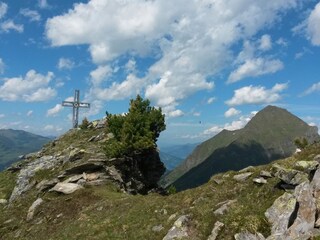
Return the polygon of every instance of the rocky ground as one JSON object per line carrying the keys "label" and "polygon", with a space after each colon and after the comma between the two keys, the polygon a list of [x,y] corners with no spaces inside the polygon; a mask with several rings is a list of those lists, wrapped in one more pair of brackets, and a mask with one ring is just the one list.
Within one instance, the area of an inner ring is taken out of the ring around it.
{"label": "rocky ground", "polygon": [[284,160],[280,160],[268,165],[256,167],[249,167],[237,172],[233,171],[213,176],[209,182],[203,186],[167,196],[157,192],[156,183],[164,170],[156,152],[142,153],[133,158],[109,159],[104,156],[103,144],[113,136],[105,131],[103,123],[96,122],[87,130],[73,130],[44,147],[40,152],[25,156],[23,161],[0,173],[0,239],[172,239],[253,239],[320,239],[320,165],[320,149],[317,143],[295,156]]}

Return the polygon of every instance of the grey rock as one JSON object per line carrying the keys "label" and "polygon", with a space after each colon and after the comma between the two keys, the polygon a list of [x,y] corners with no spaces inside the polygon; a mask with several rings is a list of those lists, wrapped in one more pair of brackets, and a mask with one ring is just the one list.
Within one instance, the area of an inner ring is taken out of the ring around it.
{"label": "grey rock", "polygon": [[253,166],[249,166],[240,170],[239,171],[240,173],[249,172],[254,170],[254,167]]}
{"label": "grey rock", "polygon": [[247,172],[249,173],[244,173],[233,176],[233,179],[239,182],[242,182],[246,180],[254,173],[250,172]]}
{"label": "grey rock", "polygon": [[113,179],[116,181],[119,181],[117,182],[123,183],[123,178],[122,180],[121,173],[113,166],[109,167],[106,168],[106,169],[108,173],[112,178]]}
{"label": "grey rock", "polygon": [[39,183],[36,185],[36,189],[38,189],[41,193],[41,191],[45,191],[51,188],[59,182],[59,181],[56,177],[55,179],[49,180],[43,180]]}
{"label": "grey rock", "polygon": [[316,155],[313,159],[315,161],[319,162],[320,164],[320,154]]}
{"label": "grey rock", "polygon": [[265,213],[265,215],[271,225],[271,231],[272,235],[280,235],[284,233],[286,231],[289,224],[290,218],[295,209],[296,205],[296,198],[291,194],[286,192],[281,196],[275,200],[273,204]]}
{"label": "grey rock", "polygon": [[22,194],[30,189],[31,189],[34,184],[29,182],[30,178],[32,178],[38,170],[42,170],[49,169],[53,168],[58,162],[59,164],[59,159],[52,156],[43,156],[33,161],[26,164],[20,171],[20,172],[17,177],[16,185],[10,197],[9,201],[10,203],[14,201],[18,197]]}
{"label": "grey rock", "polygon": [[227,212],[232,204],[236,202],[236,200],[227,200],[227,201],[217,204],[217,206],[221,206],[219,208],[214,211],[214,215],[222,215]]}
{"label": "grey rock", "polygon": [[312,171],[316,170],[319,164],[319,162],[315,161],[299,161],[295,163],[295,166],[304,170],[305,172],[310,173]]}
{"label": "grey rock", "polygon": [[68,175],[75,174],[82,174],[84,172],[95,172],[104,169],[103,164],[99,163],[89,162],[87,163],[79,164],[70,168],[65,171],[65,174],[70,174]]}
{"label": "grey rock", "polygon": [[99,121],[95,127],[97,129],[104,128],[106,126],[107,120],[108,119],[104,118],[100,120]]}
{"label": "grey rock", "polygon": [[309,182],[305,182],[296,187],[294,194],[298,203],[299,203],[299,207],[297,212],[297,216],[293,223],[288,230],[287,235],[292,239],[309,239],[311,235],[311,231],[314,227],[315,222],[316,208],[315,200],[313,197],[313,193],[312,188]]}
{"label": "grey rock", "polygon": [[83,178],[83,174],[79,174],[72,176],[62,182],[66,183],[74,183]]}
{"label": "grey rock", "polygon": [[78,190],[83,188],[83,187],[77,184],[71,183],[67,183],[59,182],[61,183],[57,183],[51,190],[50,188],[50,191],[54,191],[59,192],[66,194],[70,194]]}
{"label": "grey rock", "polygon": [[277,165],[274,165],[275,169],[275,176],[277,177],[284,182],[291,185],[298,185],[304,182],[308,181],[308,174],[306,173],[301,172],[297,170],[292,169],[288,169],[281,167]]}
{"label": "grey rock", "polygon": [[31,221],[32,220],[37,209],[43,202],[44,201],[40,198],[37,199],[37,200],[33,202],[33,203],[28,210],[26,221],[27,219],[27,221]]}
{"label": "grey rock", "polygon": [[272,178],[272,174],[270,172],[262,170],[260,173],[260,176],[264,178]]}
{"label": "grey rock", "polygon": [[8,203],[8,200],[4,199],[0,199],[0,204],[3,204],[4,205]]}
{"label": "grey rock", "polygon": [[179,239],[190,236],[188,234],[188,230],[190,222],[190,220],[191,220],[189,215],[182,215],[176,220],[171,228],[163,239],[164,240],[168,240]]}
{"label": "grey rock", "polygon": [[265,237],[260,233],[253,234],[248,232],[243,232],[235,234],[234,238],[236,239],[234,240],[265,240]]}
{"label": "grey rock", "polygon": [[221,222],[218,221],[215,223],[210,236],[209,236],[207,240],[216,240],[220,232],[224,226],[225,225]]}
{"label": "grey rock", "polygon": [[212,180],[218,185],[220,185],[224,183],[224,180],[219,179],[215,178]]}
{"label": "grey rock", "polygon": [[267,180],[261,177],[257,178],[254,178],[253,181],[254,183],[261,184],[266,184],[267,182]]}
{"label": "grey rock", "polygon": [[152,231],[157,232],[159,232],[163,230],[165,228],[161,225],[156,226],[152,227]]}
{"label": "grey rock", "polygon": [[84,149],[80,149],[76,148],[70,151],[68,161],[72,162],[75,161],[79,160],[79,159],[83,158],[84,154],[86,153]]}

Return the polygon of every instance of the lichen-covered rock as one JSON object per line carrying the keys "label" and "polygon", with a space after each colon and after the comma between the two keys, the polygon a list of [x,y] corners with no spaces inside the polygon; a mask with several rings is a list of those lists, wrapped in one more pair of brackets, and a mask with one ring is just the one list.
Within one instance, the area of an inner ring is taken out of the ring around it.
{"label": "lichen-covered rock", "polygon": [[315,223],[316,209],[315,199],[313,197],[313,192],[310,183],[306,182],[296,187],[294,194],[299,205],[296,218],[293,223],[288,230],[286,235],[293,239],[298,239],[302,240],[305,239],[309,239],[311,235],[311,231],[314,227]]}
{"label": "lichen-covered rock", "polygon": [[191,216],[186,215],[182,215],[176,220],[171,228],[163,239],[164,240],[169,240],[180,239],[185,238],[189,236],[188,229],[189,231],[190,217]]}
{"label": "lichen-covered rock", "polygon": [[0,199],[0,204],[3,204],[4,205],[8,203],[9,202],[5,199]]}
{"label": "lichen-covered rock", "polygon": [[304,170],[305,172],[310,173],[312,171],[316,170],[319,164],[317,161],[299,161],[295,163],[295,166]]}
{"label": "lichen-covered rock", "polygon": [[254,178],[253,181],[254,183],[261,184],[266,184],[267,182],[267,180],[261,177],[257,178]]}
{"label": "lichen-covered rock", "polygon": [[274,166],[275,170],[275,176],[277,177],[284,182],[291,185],[298,185],[304,182],[308,181],[308,177],[309,177],[307,173],[301,172],[297,170],[291,169],[287,169],[275,164]]}
{"label": "lichen-covered rock", "polygon": [[287,229],[289,224],[290,218],[292,215],[296,207],[296,201],[297,203],[295,196],[287,192],[274,201],[273,205],[265,212],[265,215],[271,225],[271,231],[272,235],[280,235],[284,233]]}
{"label": "lichen-covered rock", "polygon": [[264,178],[272,178],[272,174],[270,172],[262,170],[260,173],[260,176]]}
{"label": "lichen-covered rock", "polygon": [[78,160],[82,158],[86,152],[84,149],[80,149],[76,148],[70,151],[68,160],[71,162]]}
{"label": "lichen-covered rock", "polygon": [[216,206],[220,207],[214,211],[214,215],[222,215],[228,211],[231,205],[235,203],[237,201],[235,200],[228,200],[226,201],[221,203]]}
{"label": "lichen-covered rock", "polygon": [[41,191],[45,191],[51,188],[59,182],[60,181],[56,178],[49,180],[43,180],[39,183],[36,185],[36,189],[38,189],[41,193]]}

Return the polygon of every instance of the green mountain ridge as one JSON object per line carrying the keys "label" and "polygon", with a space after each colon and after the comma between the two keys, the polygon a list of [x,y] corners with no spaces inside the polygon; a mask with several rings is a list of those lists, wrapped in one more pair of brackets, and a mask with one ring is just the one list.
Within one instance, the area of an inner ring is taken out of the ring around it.
{"label": "green mountain ridge", "polygon": [[11,164],[19,160],[19,156],[40,150],[42,146],[50,141],[51,139],[34,134],[22,130],[4,129],[0,129],[0,171]]}
{"label": "green mountain ridge", "polygon": [[212,138],[199,145],[185,161],[162,179],[161,184],[165,186],[172,184],[179,190],[195,187],[207,182],[213,174],[230,170],[238,170],[247,166],[265,164],[273,160],[287,157],[295,153],[296,147],[293,142],[297,138],[304,137],[311,143],[319,139],[316,127],[311,127],[302,120],[288,112],[287,110],[273,106],[267,106],[255,115],[243,129],[232,131],[224,130]]}

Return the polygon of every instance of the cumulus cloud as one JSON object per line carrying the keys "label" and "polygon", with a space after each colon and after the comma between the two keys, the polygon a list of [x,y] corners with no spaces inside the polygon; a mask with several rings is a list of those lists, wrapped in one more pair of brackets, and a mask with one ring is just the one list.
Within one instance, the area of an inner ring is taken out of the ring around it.
{"label": "cumulus cloud", "polygon": [[170,111],[166,113],[165,113],[167,118],[173,118],[180,117],[184,115],[183,111],[179,110],[173,110],[175,111]]}
{"label": "cumulus cloud", "polygon": [[58,69],[63,70],[61,69],[65,69],[69,70],[73,68],[74,68],[75,64],[71,59],[65,58],[60,58],[57,65]]}
{"label": "cumulus cloud", "polygon": [[217,98],[214,97],[212,97],[207,100],[207,104],[212,104],[215,100]]}
{"label": "cumulus cloud", "polygon": [[21,14],[26,17],[30,19],[30,21],[39,21],[41,20],[41,16],[40,15],[37,11],[28,9],[29,8],[24,8],[26,9],[22,9],[20,10],[20,14]]}
{"label": "cumulus cloud", "polygon": [[315,92],[319,92],[320,90],[320,82],[316,83],[315,83],[303,93],[299,96],[303,96],[311,94]]}
{"label": "cumulus cloud", "polygon": [[[75,4],[73,8],[62,15],[46,20],[46,35],[52,46],[61,46],[87,44],[94,64],[102,65],[123,55],[132,56],[147,57],[151,55],[158,57],[155,63],[146,70],[144,79],[135,78],[134,82],[138,82],[140,86],[133,86],[133,91],[123,90],[122,94],[130,94],[141,90],[159,106],[171,108],[177,106],[181,100],[199,91],[205,91],[214,87],[214,83],[209,80],[232,62],[235,55],[233,45],[241,41],[251,38],[267,25],[271,25],[288,9],[297,7],[299,0],[259,1],[252,0],[208,1],[189,0],[185,5],[185,0],[167,1],[146,1],[142,0],[120,1],[91,0],[87,3]],[[118,94],[113,94],[112,90],[125,89],[128,84],[132,82],[132,72],[128,72],[128,77],[121,82],[117,81],[111,86],[92,89],[90,93],[96,93],[100,100],[113,99],[106,94],[119,100]],[[259,67],[256,74],[262,74],[270,71],[270,62],[264,60],[264,65]],[[260,45],[266,50],[269,46],[268,37],[264,37]]]}
{"label": "cumulus cloud", "polygon": [[234,106],[246,104],[259,104],[272,103],[277,101],[281,99],[282,97],[280,93],[286,89],[288,88],[288,83],[283,83],[285,84],[276,84],[273,88],[269,89],[264,88],[266,87],[260,86],[252,86],[252,85],[241,88],[234,91],[234,96],[229,100],[225,102],[230,106]]}
{"label": "cumulus cloud", "polygon": [[16,31],[20,33],[22,33],[24,29],[23,25],[19,24],[16,24],[12,21],[14,20],[6,20],[6,21],[1,23],[0,25],[0,29],[4,32],[7,33],[11,31],[12,30]]}
{"label": "cumulus cloud", "polygon": [[267,74],[274,73],[280,70],[284,67],[283,63],[279,60],[270,60],[262,58],[257,58],[255,59],[250,59],[245,61],[245,63],[238,67],[236,70],[231,73],[228,79],[228,83],[233,83],[241,80],[248,77],[255,77]]}
{"label": "cumulus cloud", "polygon": [[6,101],[18,101],[35,102],[46,101],[56,96],[56,91],[48,86],[51,80],[53,79],[54,75],[52,72],[48,72],[46,76],[38,73],[34,70],[29,70],[25,76],[26,77],[5,78],[3,85],[0,85],[0,99]]}
{"label": "cumulus cloud", "polygon": [[257,111],[253,111],[248,115],[240,116],[238,120],[232,121],[231,123],[227,123],[223,125],[215,125],[207,129],[203,132],[203,135],[208,135],[212,136],[215,135],[220,132],[224,129],[231,131],[237,130],[242,128],[256,115]]}
{"label": "cumulus cloud", "polygon": [[318,3],[313,10],[307,20],[307,32],[310,39],[313,45],[320,46],[320,3]]}
{"label": "cumulus cloud", "polygon": [[46,116],[48,117],[52,116],[56,116],[63,108],[64,107],[60,104],[56,104],[56,106],[48,110],[47,109],[47,113]]}
{"label": "cumulus cloud", "polygon": [[4,118],[5,116],[5,114],[0,114],[0,118]]}
{"label": "cumulus cloud", "polygon": [[241,113],[242,112],[234,108],[231,108],[225,112],[224,116],[227,118],[235,116]]}
{"label": "cumulus cloud", "polygon": [[263,51],[266,51],[271,49],[272,47],[272,43],[270,35],[269,35],[265,34],[267,35],[263,35],[260,40],[260,42],[259,49]]}
{"label": "cumulus cloud", "polygon": [[49,7],[49,3],[48,5],[47,0],[38,0],[38,6],[43,9],[44,9]]}
{"label": "cumulus cloud", "polygon": [[4,17],[7,12],[8,7],[6,3],[0,2],[0,19]]}
{"label": "cumulus cloud", "polygon": [[32,116],[33,112],[32,110],[29,110],[26,115],[29,117]]}
{"label": "cumulus cloud", "polygon": [[100,85],[106,78],[108,76],[112,73],[112,68],[108,65],[101,65],[97,67],[98,68],[90,72],[91,80],[92,84],[95,86],[100,86]]}

